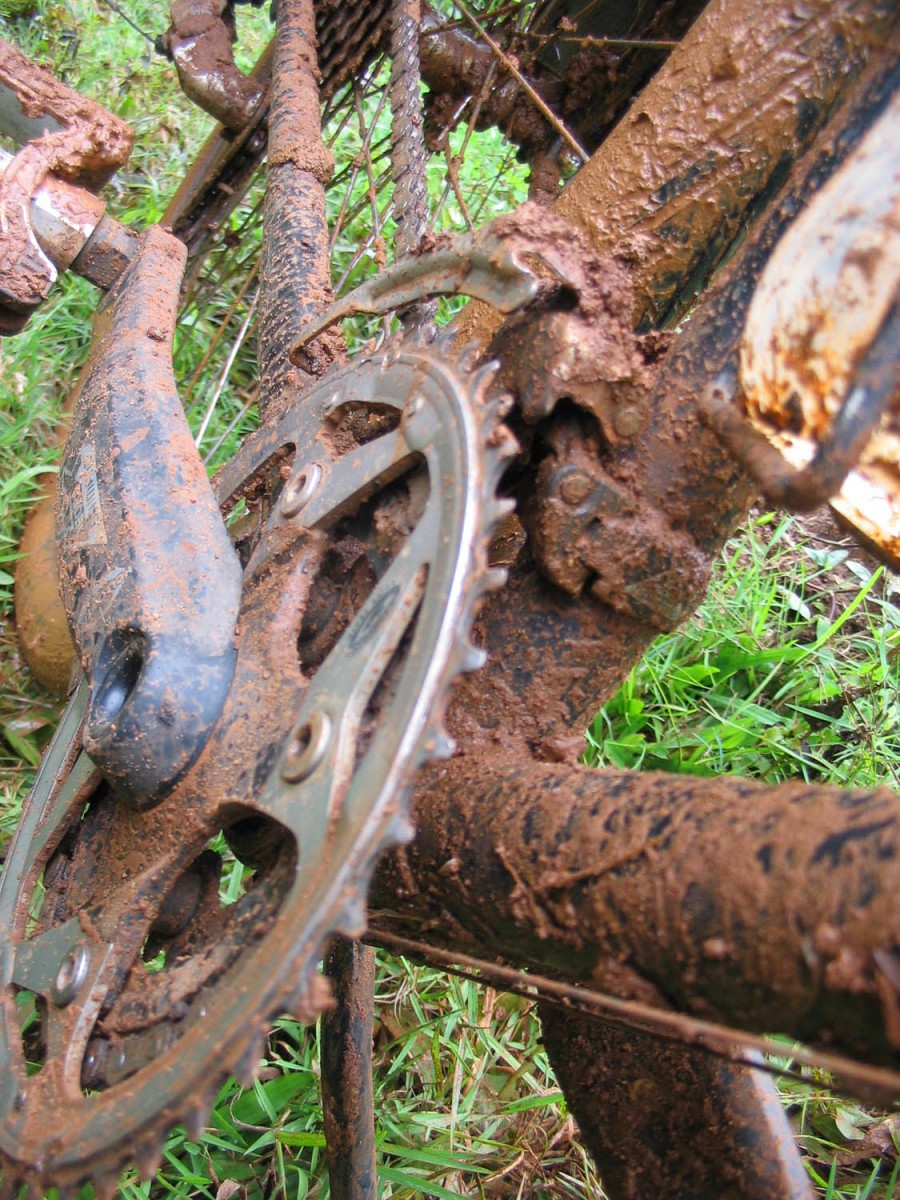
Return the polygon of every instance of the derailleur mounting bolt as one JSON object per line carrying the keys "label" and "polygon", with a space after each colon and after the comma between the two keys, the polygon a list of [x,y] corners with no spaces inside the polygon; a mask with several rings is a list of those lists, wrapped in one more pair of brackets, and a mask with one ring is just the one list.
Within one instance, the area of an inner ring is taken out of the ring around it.
{"label": "derailleur mounting bolt", "polygon": [[65,1007],[74,999],[86,981],[90,965],[90,954],[85,946],[80,945],[66,955],[59,967],[51,989],[51,999],[56,1006]]}
{"label": "derailleur mounting bolt", "polygon": [[580,504],[585,501],[594,489],[594,482],[587,474],[579,471],[567,475],[560,483],[560,495],[564,502],[573,505]]}

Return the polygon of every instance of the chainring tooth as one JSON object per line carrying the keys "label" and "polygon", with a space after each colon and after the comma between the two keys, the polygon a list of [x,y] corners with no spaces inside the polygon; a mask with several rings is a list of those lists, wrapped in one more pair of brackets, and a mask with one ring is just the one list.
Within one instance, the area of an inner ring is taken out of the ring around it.
{"label": "chainring tooth", "polygon": [[207,1089],[197,1103],[195,1107],[184,1114],[182,1120],[188,1139],[196,1144],[202,1136],[204,1130],[207,1126],[216,1095],[216,1089]]}
{"label": "chainring tooth", "polygon": [[134,1157],[135,1167],[140,1178],[144,1181],[149,1181],[155,1176],[161,1164],[163,1156],[162,1143],[148,1142],[139,1150],[135,1152]]}
{"label": "chainring tooth", "polygon": [[[115,1192],[119,1173],[132,1161],[144,1180],[156,1174],[169,1130],[181,1120],[192,1140],[201,1136],[220,1082],[233,1074],[243,1086],[251,1086],[263,1061],[267,1032],[280,1012],[289,1011],[300,1021],[311,1022],[332,1003],[329,983],[316,968],[329,939],[338,933],[353,937],[366,926],[366,896],[375,866],[384,852],[411,839],[413,832],[407,794],[408,781],[422,762],[451,755],[455,747],[442,722],[452,683],[461,672],[479,669],[486,655],[469,640],[472,621],[483,594],[503,584],[505,572],[487,565],[490,534],[510,511],[510,502],[496,495],[503,472],[518,447],[502,421],[511,401],[491,392],[498,365],[478,362],[473,347],[458,348],[451,333],[421,328],[390,341],[381,351],[348,367],[336,368],[313,388],[324,422],[340,403],[340,388],[369,371],[382,387],[412,362],[432,387],[429,402],[440,417],[439,427],[458,475],[455,486],[465,489],[467,520],[459,519],[458,531],[471,531],[448,551],[443,534],[433,554],[450,554],[446,568],[456,588],[452,619],[441,615],[453,633],[431,666],[429,702],[402,772],[403,785],[386,795],[364,843],[354,844],[344,869],[353,874],[325,918],[293,932],[293,951],[277,984],[273,983],[238,1033],[211,1044],[205,1079],[178,1103],[161,1093],[156,1114],[106,1147],[87,1164],[71,1154],[25,1164],[0,1145],[0,1162],[4,1167],[0,1195],[15,1195],[21,1186],[31,1186],[39,1196],[50,1186],[75,1194],[89,1176],[99,1200]],[[238,454],[245,476],[236,475],[237,491],[248,484],[254,472],[272,461],[271,448],[255,463],[253,434]],[[275,505],[260,527],[260,539],[279,517]],[[274,923],[290,921],[292,910],[277,908]],[[432,481],[427,503],[441,504]],[[228,987],[228,971],[210,987]],[[311,400],[308,394],[297,401],[298,411]],[[37,793],[28,802],[40,806],[43,798]],[[407,406],[398,400],[396,407],[402,418]],[[206,1006],[213,1015],[216,991]],[[252,587],[257,576],[247,571]],[[127,1087],[137,1083],[129,1074]]]}

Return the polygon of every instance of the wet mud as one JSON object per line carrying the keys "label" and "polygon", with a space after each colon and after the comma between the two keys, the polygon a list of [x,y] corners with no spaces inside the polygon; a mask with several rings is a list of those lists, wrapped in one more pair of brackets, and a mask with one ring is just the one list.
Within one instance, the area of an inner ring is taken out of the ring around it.
{"label": "wet mud", "polygon": [[331,175],[333,160],[322,142],[315,23],[312,0],[285,0],[280,16],[275,53],[275,78],[269,118],[269,169],[264,214],[264,233],[261,267],[260,331],[258,357],[262,389],[260,399],[260,415],[281,411],[290,396],[311,375],[317,377],[346,352],[341,331],[331,329],[305,350],[305,371],[290,364],[288,353],[304,326],[324,310],[332,299],[328,230],[325,206],[325,184]]}
{"label": "wet mud", "polygon": [[419,832],[412,847],[395,852],[379,867],[373,891],[374,924],[446,947],[491,954],[622,996],[755,1030],[776,1030],[882,1064],[900,1064],[900,908],[900,797],[890,791],[848,792],[796,783],[772,788],[736,778],[704,779],[515,762],[498,747],[492,755],[468,756],[429,771],[413,806]]}

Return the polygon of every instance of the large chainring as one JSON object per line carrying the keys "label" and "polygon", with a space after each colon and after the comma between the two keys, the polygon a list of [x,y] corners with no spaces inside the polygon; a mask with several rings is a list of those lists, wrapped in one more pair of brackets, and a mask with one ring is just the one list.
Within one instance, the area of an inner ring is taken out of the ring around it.
{"label": "large chainring", "polygon": [[0,878],[0,1160],[5,1194],[22,1185],[71,1193],[88,1179],[108,1194],[127,1161],[152,1174],[169,1128],[181,1120],[194,1132],[203,1122],[224,1076],[253,1077],[272,1015],[287,1010],[311,1020],[328,1000],[316,966],[331,935],[363,930],[367,887],[378,855],[412,835],[403,796],[417,765],[453,750],[440,721],[451,680],[483,659],[466,636],[478,597],[503,577],[486,566],[486,540],[506,506],[495,498],[498,479],[514,443],[501,424],[501,402],[486,395],[491,372],[443,337],[399,343],[329,374],[279,419],[249,438],[216,482],[245,569],[235,681],[221,718],[199,761],[163,803],[144,813],[120,805],[80,747],[85,688],[76,693],[42,765]]}

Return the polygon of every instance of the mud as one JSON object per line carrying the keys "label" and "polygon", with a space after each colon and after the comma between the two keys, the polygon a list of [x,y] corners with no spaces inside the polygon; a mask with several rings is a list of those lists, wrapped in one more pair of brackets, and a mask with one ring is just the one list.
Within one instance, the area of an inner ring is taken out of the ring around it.
{"label": "mud", "polygon": [[618,1200],[656,1200],[662,1179],[670,1196],[730,1200],[812,1200],[812,1191],[772,1079],[761,1073],[717,1060],[699,1049],[669,1044],[638,1030],[621,1031],[564,1009],[543,1005],[540,1009],[543,1039],[555,1074],[578,1125],[583,1140],[598,1164],[605,1189]]}
{"label": "mud", "polygon": [[308,375],[319,376],[346,351],[340,330],[329,331],[306,349],[305,371],[292,366],[287,355],[303,327],[326,308],[332,298],[324,185],[331,172],[330,156],[321,141],[315,23],[312,0],[285,0],[280,7],[275,56],[275,86],[272,93],[269,122],[269,170],[264,213],[264,233],[260,272],[261,278],[260,328],[258,357],[262,388],[260,398],[260,414],[279,410]]}
{"label": "mud", "polygon": [[33,675],[42,686],[57,695],[64,696],[69,686],[75,655],[57,585],[57,564],[54,511],[55,493],[55,481],[44,485],[41,495],[30,515],[19,544],[21,559],[16,570],[15,599],[16,629],[23,655]]}
{"label": "mud", "polygon": [[[814,198],[775,249],[751,304],[742,345],[740,381],[746,409],[754,425],[796,471],[788,474],[793,495],[799,494],[807,507],[831,497],[842,515],[879,546],[895,567],[900,566],[900,391],[896,361],[898,330],[895,310],[900,286],[900,162],[895,145],[900,99],[896,96],[851,157]],[[765,473],[759,477],[767,493],[771,492]],[[864,416],[849,421],[850,408]],[[880,354],[881,342],[890,350]]]}
{"label": "mud", "polygon": [[72,632],[93,694],[84,736],[86,748],[127,803],[153,803],[196,757],[224,702],[234,663],[234,627],[240,600],[241,572],[181,406],[173,374],[171,349],[185,255],[181,242],[153,226],[102,311],[60,469],[57,519],[61,588]]}
{"label": "mud", "polygon": [[[768,256],[794,215],[837,168],[886,103],[894,87],[892,62],[876,58],[850,100],[791,174],[786,186],[700,305],[676,343],[659,357],[652,338],[640,342],[650,383],[643,419],[638,413],[637,432],[612,443],[594,436],[596,479],[608,485],[604,501],[640,515],[624,530],[671,530],[669,562],[658,554],[633,559],[634,540],[608,541],[625,562],[621,570],[602,535],[574,570],[589,565],[615,602],[625,589],[649,610],[643,615],[616,610],[590,595],[572,596],[540,577],[527,546],[510,566],[510,584],[502,596],[488,598],[476,625],[476,640],[490,652],[487,668],[460,681],[448,720],[463,746],[513,744],[541,758],[585,728],[653,637],[653,622],[673,624],[689,616],[702,598],[709,563],[755,497],[757,487],[712,431],[697,402],[712,379],[729,366],[735,370],[747,305]],[[523,501],[534,503],[534,465],[542,466],[538,463],[524,467],[508,486]],[[612,426],[618,414],[614,384],[605,425]],[[623,528],[621,513],[604,517],[612,534]],[[653,521],[654,513],[664,514],[665,526]],[[630,578],[616,579],[626,569]]]}
{"label": "mud", "polygon": [[[14,605],[16,629],[24,658],[38,682],[50,691],[62,696],[68,691],[76,656],[68,627],[65,609],[59,591],[55,516],[57,473],[53,472],[36,480],[43,492],[28,515],[19,546],[21,557],[15,570]],[[55,430],[55,440],[60,447],[67,437],[72,415],[88,369],[85,364],[62,406],[61,419]]]}
{"label": "mud", "polygon": [[372,1062],[375,960],[374,951],[358,942],[338,938],[326,958],[325,973],[332,980],[335,1007],[322,1017],[322,1101],[330,1191],[335,1200],[374,1200],[376,1188]]}
{"label": "mud", "polygon": [[547,579],[572,598],[586,591],[614,610],[661,630],[673,629],[683,617],[683,596],[700,593],[708,582],[709,560],[665,510],[645,496],[628,453],[653,424],[654,382],[668,339],[656,334],[638,338],[631,328],[634,293],[629,271],[617,260],[595,257],[582,234],[558,216],[527,205],[498,223],[511,250],[527,261],[530,247],[540,246],[541,260],[562,286],[560,291],[507,320],[487,350],[502,364],[500,380],[517,398],[519,412],[529,428],[519,435],[537,469],[520,489],[520,509],[537,567]]}
{"label": "mud", "polygon": [[[713,0],[602,145],[562,192],[555,210],[586,232],[595,253],[625,256],[635,271],[636,291],[635,321],[651,327],[674,322],[739,234],[748,214],[758,208],[813,137],[897,17],[894,5],[884,0],[816,0],[808,5],[762,0]],[[464,337],[486,341],[500,322],[483,306],[472,305],[458,322]],[[815,44],[818,52],[812,57],[805,47]]]}
{"label": "mud", "polygon": [[[0,298],[9,315],[0,319],[2,331],[17,332],[24,322],[20,319],[44,300],[57,277],[57,268],[39,244],[32,226],[32,200],[49,173],[90,188],[101,186],[128,157],[134,138],[129,127],[94,103],[80,97],[4,42],[0,42],[0,107],[4,131],[26,141],[0,176],[0,275],[3,281]],[[102,205],[88,197],[82,202],[57,186],[57,212],[45,213],[45,225],[53,230],[47,248],[58,252],[59,266],[68,266],[102,215]]]}
{"label": "mud", "polygon": [[[420,48],[422,77],[429,89],[426,99],[426,137],[431,150],[443,145],[449,129],[457,122],[461,107],[474,96],[480,97],[481,105],[476,125],[478,129],[497,127],[529,157],[553,141],[553,131],[518,80],[511,75],[492,48],[468,27],[451,27],[426,3],[422,8],[423,20]],[[526,81],[545,103],[555,106],[559,84],[554,80],[542,81],[533,76]]]}
{"label": "mud", "polygon": [[245,76],[236,66],[233,53],[235,34],[233,10],[221,0],[171,0],[170,11],[172,25],[160,41],[175,63],[182,88],[186,95],[230,130],[238,131],[246,126],[261,103],[265,92],[264,84],[252,76]]}
{"label": "mud", "polygon": [[[328,153],[321,144],[321,127],[319,115],[319,86],[321,79],[317,56],[317,44],[313,6],[303,0],[286,0],[279,10],[279,30],[276,36],[275,67],[275,80],[270,103],[268,159],[271,164],[292,163],[300,169],[314,173],[322,185],[330,178],[330,167],[326,172],[324,165]],[[314,157],[310,150],[312,146],[321,147]]]}
{"label": "mud", "polygon": [[430,770],[413,806],[419,832],[412,847],[396,852],[378,869],[372,896],[374,924],[449,948],[486,953],[609,992],[749,1029],[776,1030],[822,1046],[832,1046],[881,1065],[900,1063],[900,999],[894,970],[900,948],[900,797],[888,791],[850,792],[793,783],[774,788],[737,779],[702,779],[514,762],[498,748]]}
{"label": "mud", "polygon": [[48,71],[27,59],[6,42],[0,41],[0,90],[13,93],[12,105],[20,110],[4,120],[4,126],[10,134],[23,141],[43,135],[44,147],[42,154],[48,169],[92,189],[101,187],[128,158],[134,141],[134,133],[127,124],[94,102],[79,95],[60,82]]}

